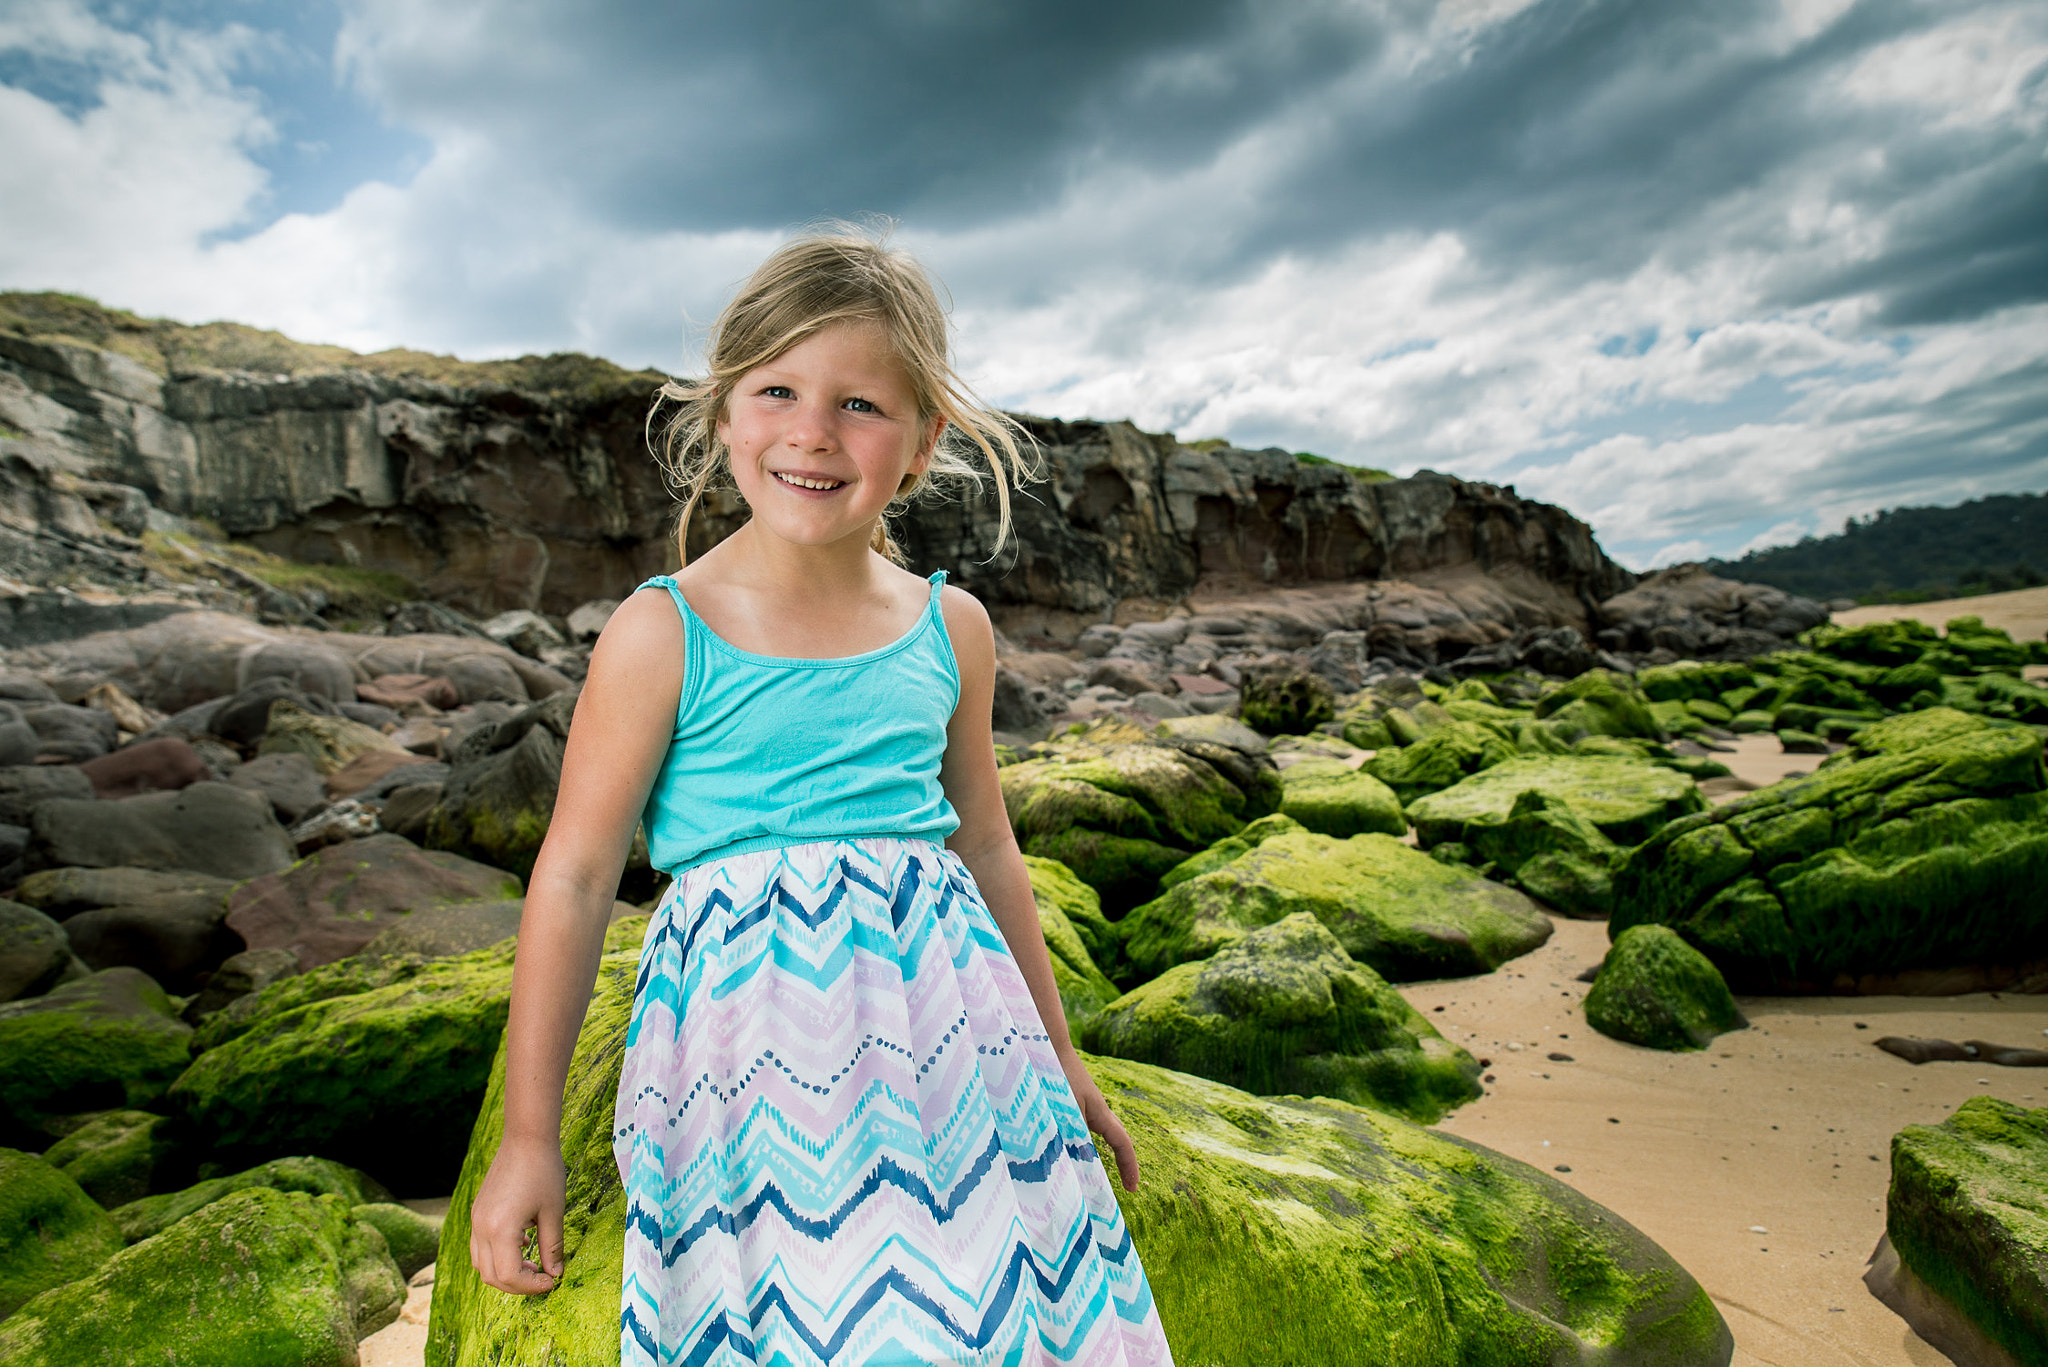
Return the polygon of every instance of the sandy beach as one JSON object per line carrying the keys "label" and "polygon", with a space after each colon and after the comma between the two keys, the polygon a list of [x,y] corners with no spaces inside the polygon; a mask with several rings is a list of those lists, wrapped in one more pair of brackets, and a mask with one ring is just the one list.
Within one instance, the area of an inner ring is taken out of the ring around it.
{"label": "sandy beach", "polygon": [[1900,619],[1918,620],[1939,630],[1952,618],[1968,615],[1978,616],[1989,626],[2006,629],[2016,640],[2040,640],[2048,631],[2048,587],[2043,587],[1909,605],[1873,605],[1832,613],[1831,621],[1847,627]]}

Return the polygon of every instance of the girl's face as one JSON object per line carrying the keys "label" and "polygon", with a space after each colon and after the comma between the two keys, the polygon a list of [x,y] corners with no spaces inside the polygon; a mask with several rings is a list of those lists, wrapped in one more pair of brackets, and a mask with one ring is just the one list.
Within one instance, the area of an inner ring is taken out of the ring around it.
{"label": "girl's face", "polygon": [[848,321],[826,327],[772,360],[744,374],[734,388],[717,431],[729,450],[734,479],[762,528],[797,545],[824,546],[857,536],[864,545],[876,520],[909,476],[924,472],[944,421],[920,418],[910,380],[880,324]]}

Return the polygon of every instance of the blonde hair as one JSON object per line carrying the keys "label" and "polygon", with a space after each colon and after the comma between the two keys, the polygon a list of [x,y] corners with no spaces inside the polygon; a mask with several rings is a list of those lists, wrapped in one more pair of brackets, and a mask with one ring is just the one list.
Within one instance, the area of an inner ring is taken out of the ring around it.
{"label": "blonde hair", "polygon": [[941,478],[974,485],[992,475],[1000,513],[994,554],[1011,534],[1011,486],[1037,477],[1037,465],[1030,437],[1015,421],[981,403],[952,368],[946,315],[927,273],[909,253],[888,248],[880,236],[849,225],[834,225],[783,244],[755,270],[713,325],[707,349],[707,376],[664,383],[649,414],[650,443],[656,417],[666,403],[678,406],[664,426],[656,456],[682,503],[676,530],[677,551],[685,564],[690,516],[730,456],[716,430],[739,379],[832,324],[867,321],[883,328],[911,382],[922,424],[941,417],[946,424],[924,472],[908,478],[877,523],[872,548],[898,563],[904,558],[887,531],[886,520]]}

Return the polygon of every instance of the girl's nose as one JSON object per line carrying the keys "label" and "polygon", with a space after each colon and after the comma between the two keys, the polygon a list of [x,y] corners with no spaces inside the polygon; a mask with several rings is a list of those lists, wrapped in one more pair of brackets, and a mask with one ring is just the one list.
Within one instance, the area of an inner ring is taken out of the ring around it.
{"label": "girl's nose", "polygon": [[784,440],[793,447],[805,450],[814,450],[830,446],[833,440],[832,410],[808,403],[799,404],[784,432]]}

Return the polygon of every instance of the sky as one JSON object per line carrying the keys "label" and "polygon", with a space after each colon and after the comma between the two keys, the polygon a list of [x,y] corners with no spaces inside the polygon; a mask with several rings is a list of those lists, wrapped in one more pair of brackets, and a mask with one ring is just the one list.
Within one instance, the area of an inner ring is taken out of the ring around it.
{"label": "sky", "polygon": [[630,365],[687,371],[719,306],[775,243],[819,220],[884,215],[950,292],[961,369],[985,399],[1016,410],[1302,450],[1404,474],[1430,467],[1561,504],[1591,523],[1612,555],[1638,569],[1792,541],[1873,509],[2048,488],[2048,4],[1994,0],[1091,0],[753,0],[744,6],[685,0],[0,0],[0,288],[70,290],[154,317],[238,320],[364,351],[399,345],[481,358],[578,349]]}

